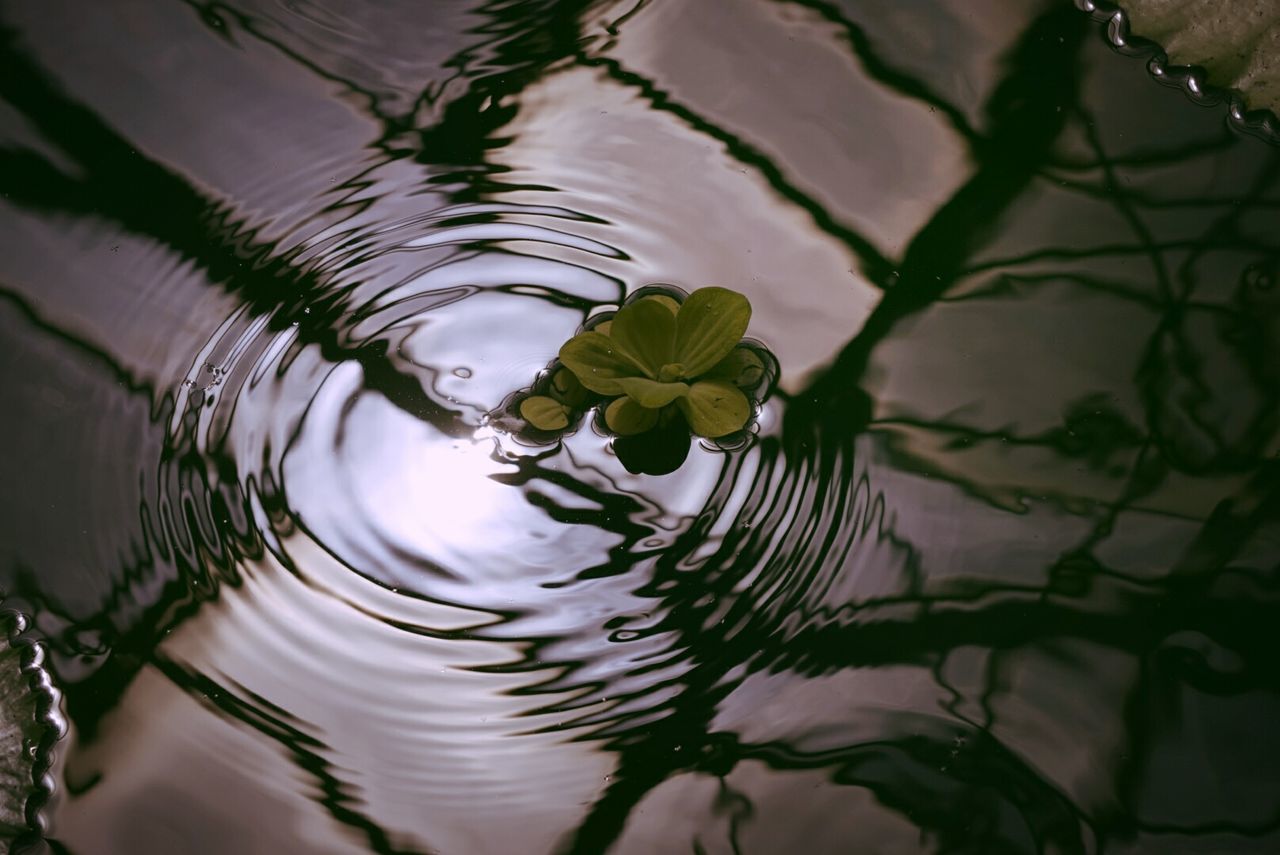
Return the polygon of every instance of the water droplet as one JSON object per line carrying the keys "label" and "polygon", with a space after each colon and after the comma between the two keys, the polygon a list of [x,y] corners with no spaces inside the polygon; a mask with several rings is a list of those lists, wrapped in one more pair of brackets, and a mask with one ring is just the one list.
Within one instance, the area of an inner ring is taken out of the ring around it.
{"label": "water droplet", "polygon": [[1262,291],[1268,291],[1274,286],[1275,278],[1272,272],[1258,264],[1252,264],[1244,269],[1242,276],[1243,283],[1246,287]]}

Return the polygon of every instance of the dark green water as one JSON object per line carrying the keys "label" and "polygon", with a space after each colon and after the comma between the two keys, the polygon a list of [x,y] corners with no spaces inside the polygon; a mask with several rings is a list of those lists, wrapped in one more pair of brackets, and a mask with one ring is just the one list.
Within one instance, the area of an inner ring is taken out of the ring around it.
{"label": "dark green water", "polygon": [[[1231,131],[1223,114],[1154,83],[1069,2],[677,0],[385,2],[138,2],[0,5],[0,370],[5,398],[0,584],[62,691],[67,733],[50,758],[55,792],[22,850],[76,853],[1208,853],[1280,851],[1280,147]],[[672,476],[630,476],[589,426],[550,448],[520,444],[487,415],[531,380],[590,313],[651,282],[731,286],[753,301],[752,334],[777,355],[783,376],[744,449],[695,448]]]}

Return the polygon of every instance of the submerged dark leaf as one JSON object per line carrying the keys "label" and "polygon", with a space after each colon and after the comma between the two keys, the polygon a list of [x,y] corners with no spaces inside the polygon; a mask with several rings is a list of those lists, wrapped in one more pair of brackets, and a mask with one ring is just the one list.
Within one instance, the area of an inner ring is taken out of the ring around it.
{"label": "submerged dark leaf", "polygon": [[676,471],[686,461],[691,444],[689,429],[682,418],[675,418],[641,434],[618,437],[614,443],[614,450],[623,466],[632,474],[665,475]]}

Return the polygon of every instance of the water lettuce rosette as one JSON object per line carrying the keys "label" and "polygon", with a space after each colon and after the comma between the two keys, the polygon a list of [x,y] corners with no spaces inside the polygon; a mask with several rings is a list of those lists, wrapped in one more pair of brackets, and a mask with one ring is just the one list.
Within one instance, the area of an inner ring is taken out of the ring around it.
{"label": "water lettuce rosette", "polygon": [[651,297],[635,301],[619,310],[606,331],[592,330],[578,334],[560,349],[560,359],[587,389],[613,399],[605,411],[606,424],[618,435],[632,435],[652,429],[672,406],[679,410],[694,434],[712,439],[740,430],[750,417],[751,405],[744,393],[731,381],[739,369],[739,360],[730,357],[746,330],[752,312],[747,298],[731,290],[711,287],[697,290],[682,305],[669,298]]}
{"label": "water lettuce rosette", "polygon": [[536,428],[550,431],[564,429],[585,393],[594,393],[609,401],[604,408],[606,426],[618,436],[633,436],[673,422],[679,415],[695,435],[715,440],[743,429],[750,417],[752,404],[742,389],[758,382],[764,370],[761,361],[749,348],[739,346],[751,318],[750,302],[742,295],[726,288],[710,287],[697,290],[682,303],[664,294],[645,296],[622,307],[612,319],[573,337],[560,348],[559,359],[563,367],[555,372],[547,395],[533,395],[521,402],[521,414]]}
{"label": "water lettuce rosette", "polygon": [[519,414],[538,442],[538,434],[559,435],[571,429],[588,409],[599,408],[599,428],[617,437],[613,448],[629,471],[666,475],[684,462],[692,435],[723,442],[746,429],[754,410],[754,399],[769,374],[761,346],[742,341],[751,317],[751,305],[744,295],[721,287],[704,287],[687,296],[666,286],[645,286],[614,313],[601,315],[561,347],[557,358],[530,395],[517,399]]}

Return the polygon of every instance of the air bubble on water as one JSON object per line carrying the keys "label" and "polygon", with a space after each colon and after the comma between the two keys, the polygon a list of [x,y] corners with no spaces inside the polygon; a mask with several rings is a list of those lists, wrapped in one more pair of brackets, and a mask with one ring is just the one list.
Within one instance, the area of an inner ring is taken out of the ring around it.
{"label": "air bubble on water", "polygon": [[472,370],[466,367],[459,367],[454,369],[452,373],[456,376],[463,379],[467,379],[471,378],[473,373]]}
{"label": "air bubble on water", "polygon": [[1261,265],[1254,264],[1246,267],[1243,276],[1243,282],[1245,286],[1260,291],[1266,291],[1271,289],[1274,284],[1274,277],[1272,273],[1262,267]]}

